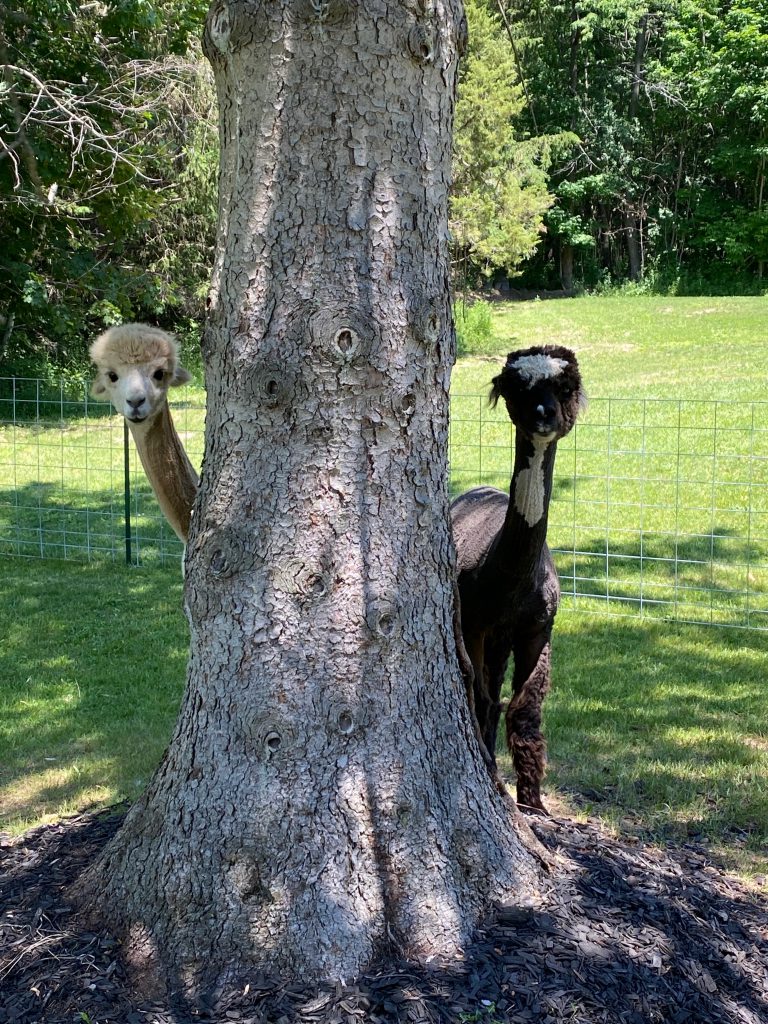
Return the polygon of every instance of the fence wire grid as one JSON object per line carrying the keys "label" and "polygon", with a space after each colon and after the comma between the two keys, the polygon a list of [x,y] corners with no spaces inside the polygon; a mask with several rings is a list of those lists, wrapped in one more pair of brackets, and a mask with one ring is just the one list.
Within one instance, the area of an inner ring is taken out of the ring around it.
{"label": "fence wire grid", "polygon": [[[564,606],[768,631],[768,402],[739,404],[689,400],[598,398],[558,449],[547,539],[559,569]],[[105,404],[51,389],[35,379],[0,378],[0,556],[124,561],[126,553],[123,420]],[[514,458],[514,429],[502,408],[491,410],[484,395],[451,395],[450,484],[454,495],[483,482],[508,491]],[[129,449],[130,554],[134,565],[179,565],[182,547],[161,514],[131,443]],[[192,461],[198,468],[202,457],[205,396],[199,389],[187,388],[171,401],[174,422]]]}

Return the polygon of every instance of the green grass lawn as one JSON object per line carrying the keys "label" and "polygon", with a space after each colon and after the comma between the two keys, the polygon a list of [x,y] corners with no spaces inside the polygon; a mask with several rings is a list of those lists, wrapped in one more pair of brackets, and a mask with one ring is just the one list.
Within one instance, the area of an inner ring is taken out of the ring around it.
{"label": "green grass lawn", "polygon": [[[660,838],[704,838],[727,866],[748,875],[768,871],[768,714],[764,697],[768,636],[759,633],[604,618],[565,611],[559,616],[555,642],[554,688],[545,706],[545,731],[551,751],[546,799],[568,813],[599,815],[611,825]],[[0,583],[0,826],[14,833],[86,807],[101,807],[136,797],[152,773],[171,734],[184,682],[189,631],[181,609],[181,571],[3,558]]]}
{"label": "green grass lawn", "polygon": [[[89,403],[89,415],[82,415],[83,402],[72,400],[63,410],[55,399],[39,402],[33,397],[15,402],[6,394],[0,394],[0,554],[44,557],[124,559],[124,467],[122,418],[105,414],[109,409]],[[182,547],[161,514],[131,443],[131,515],[134,559],[147,564],[179,561]],[[173,410],[177,429],[193,463],[199,468],[202,459],[205,399],[202,389],[189,387],[173,393]]]}
{"label": "green grass lawn", "polygon": [[453,377],[453,389],[458,392],[486,392],[501,355],[516,348],[545,343],[563,344],[576,350],[588,392],[593,398],[690,399],[741,403],[766,400],[766,367],[768,363],[768,297],[741,297],[669,298],[653,296],[586,296],[582,298],[495,304],[493,310],[493,339],[479,351],[459,361]]}
{"label": "green grass lawn", "polygon": [[[768,627],[768,406],[763,405],[768,356],[768,299],[612,297],[494,305],[492,342],[457,363],[452,386],[451,468],[454,493],[483,481],[507,489],[511,467],[511,427],[503,409],[490,410],[484,396],[507,351],[548,340],[575,348],[592,401],[586,416],[559,449],[549,531],[565,591],[555,646],[555,688],[545,714],[552,761],[549,779],[570,812],[599,813],[606,821],[663,836],[706,835],[731,867],[765,873],[768,824],[768,719],[764,697],[768,633],[725,627]],[[170,735],[184,675],[188,631],[181,612],[180,545],[164,523],[134,458],[132,500],[134,546],[145,568],[123,567],[122,426],[118,418],[49,405],[34,425],[22,425],[23,401],[0,396],[0,817],[14,831],[79,808],[133,798],[145,783]],[[203,393],[191,388],[174,395],[174,416],[194,462],[201,460]],[[39,560],[39,555],[94,558],[93,565]]]}

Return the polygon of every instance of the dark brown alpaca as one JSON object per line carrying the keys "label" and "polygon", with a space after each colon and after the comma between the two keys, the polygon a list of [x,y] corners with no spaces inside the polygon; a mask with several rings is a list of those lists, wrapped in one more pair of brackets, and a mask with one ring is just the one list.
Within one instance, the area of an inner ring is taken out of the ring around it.
{"label": "dark brown alpaca", "polygon": [[451,506],[453,533],[457,550],[462,634],[474,672],[474,700],[479,729],[489,753],[493,759],[500,712],[500,694],[509,657],[514,658],[513,695],[506,713],[507,737],[517,776],[517,800],[520,805],[544,812],[540,789],[546,761],[546,747],[541,732],[541,706],[550,685],[550,647],[552,628],[560,597],[558,577],[545,540],[557,442],[571,430],[585,402],[577,361],[570,349],[549,345],[511,352],[501,373],[492,380],[491,403],[503,398],[516,429],[515,463],[509,494],[487,486],[475,488],[458,497]]}

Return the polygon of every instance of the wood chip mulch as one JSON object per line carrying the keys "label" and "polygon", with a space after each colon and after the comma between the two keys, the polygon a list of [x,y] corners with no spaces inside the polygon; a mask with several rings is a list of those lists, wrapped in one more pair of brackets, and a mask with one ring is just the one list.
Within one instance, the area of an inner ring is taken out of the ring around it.
{"label": "wood chip mulch", "polygon": [[147,1004],[128,984],[115,940],[107,933],[87,933],[68,926],[73,917],[62,893],[120,825],[119,815],[82,815],[33,832],[14,842],[0,842],[0,1024],[229,1024],[438,1024],[496,1024],[500,1022],[647,1024],[766,1024],[768,1020],[768,901],[723,875],[694,846],[660,850],[636,840],[616,841],[594,824],[538,819],[531,822],[543,843],[559,856],[560,868],[536,910],[508,908],[481,932],[461,965],[449,971],[403,963],[376,970],[353,984],[317,989],[258,981],[213,1007]]}

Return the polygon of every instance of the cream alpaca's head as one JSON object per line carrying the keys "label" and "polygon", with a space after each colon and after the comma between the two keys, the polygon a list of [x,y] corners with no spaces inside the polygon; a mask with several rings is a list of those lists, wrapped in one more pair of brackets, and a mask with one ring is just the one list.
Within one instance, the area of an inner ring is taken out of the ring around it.
{"label": "cream alpaca's head", "polygon": [[160,329],[139,323],[129,323],[109,328],[95,340],[90,349],[90,355],[98,371],[90,392],[96,398],[110,400],[117,411],[131,423],[138,424],[145,422],[159,412],[165,402],[168,388],[181,385],[191,380],[191,374],[179,364],[178,343],[173,336]]}

